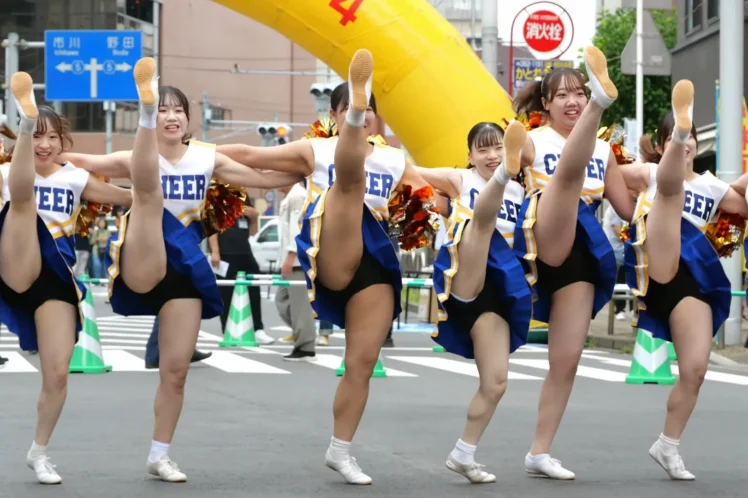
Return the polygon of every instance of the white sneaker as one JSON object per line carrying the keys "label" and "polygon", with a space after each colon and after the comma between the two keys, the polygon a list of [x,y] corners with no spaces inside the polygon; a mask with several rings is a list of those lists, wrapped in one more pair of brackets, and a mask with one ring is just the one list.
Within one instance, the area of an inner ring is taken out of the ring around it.
{"label": "white sneaker", "polygon": [[326,466],[333,470],[337,471],[349,484],[364,485],[368,485],[372,484],[372,479],[367,475],[363,473],[361,468],[358,465],[355,458],[351,457],[347,460],[341,462],[337,462],[332,459],[328,448],[325,459]]}
{"label": "white sneaker", "polygon": [[27,464],[36,474],[39,483],[51,485],[52,484],[61,484],[62,479],[56,471],[48,456],[32,458],[27,457]]}
{"label": "white sneaker", "polygon": [[149,461],[147,465],[148,473],[152,475],[160,477],[163,480],[169,482],[187,482],[187,476],[180,471],[176,463],[170,460],[168,456],[164,454],[158,462],[153,463]]}
{"label": "white sneaker", "polygon": [[492,483],[496,481],[496,476],[484,471],[485,466],[474,462],[470,464],[463,464],[454,459],[451,454],[450,454],[446,462],[446,468],[464,476],[472,483]]}
{"label": "white sneaker", "polygon": [[549,454],[531,455],[528,453],[525,459],[525,469],[528,474],[533,477],[546,477],[551,479],[566,480],[571,480],[575,479],[575,474],[562,466],[560,461],[554,458],[551,458]]}
{"label": "white sneaker", "polygon": [[695,480],[695,476],[686,470],[684,463],[681,457],[677,452],[675,455],[667,455],[664,453],[664,449],[659,439],[652,445],[649,451],[650,456],[660,465],[673,480]]}
{"label": "white sneaker", "polygon": [[268,345],[274,343],[275,339],[268,335],[264,330],[260,329],[260,330],[255,331],[255,340],[257,344],[264,345]]}

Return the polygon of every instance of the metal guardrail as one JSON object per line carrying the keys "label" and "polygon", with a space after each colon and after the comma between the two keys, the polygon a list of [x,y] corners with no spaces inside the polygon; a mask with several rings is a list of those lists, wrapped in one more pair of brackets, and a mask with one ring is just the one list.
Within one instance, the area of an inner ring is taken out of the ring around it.
{"label": "metal guardrail", "polygon": [[[217,280],[218,286],[274,287],[306,286],[306,281],[286,281],[281,275],[273,274],[247,274],[244,280],[233,280],[227,279]],[[627,284],[615,284],[613,296],[609,304],[608,329],[608,335],[613,335],[615,324],[615,301],[622,300],[634,302],[634,296]],[[433,288],[433,283],[432,279],[402,278],[403,288]],[[108,279],[91,278],[85,275],[79,278],[83,284],[108,284]],[[732,291],[732,297],[746,297],[746,291]],[[724,348],[724,334],[722,328],[719,333],[720,346]],[[636,327],[632,326],[634,336],[637,332]]]}

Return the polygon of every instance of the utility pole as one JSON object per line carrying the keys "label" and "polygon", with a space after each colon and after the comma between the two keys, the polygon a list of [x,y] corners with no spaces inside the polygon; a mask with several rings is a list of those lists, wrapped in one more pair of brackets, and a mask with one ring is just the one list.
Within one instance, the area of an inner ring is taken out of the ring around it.
{"label": "utility pole", "polygon": [[12,75],[19,71],[19,58],[18,47],[19,37],[17,33],[13,32],[8,34],[8,38],[3,43],[5,50],[5,98],[7,122],[8,127],[14,132],[18,133],[18,115],[15,101],[10,90],[10,82]]}
{"label": "utility pole", "polygon": [[493,78],[497,79],[498,68],[497,55],[498,25],[498,0],[482,0],[482,25],[481,29],[482,43],[482,49],[481,53],[482,61]]}
{"label": "utility pole", "polygon": [[[719,6],[720,23],[719,41],[720,45],[719,60],[720,109],[717,118],[719,122],[719,149],[717,170],[719,179],[731,184],[742,175],[742,107],[744,83],[744,47],[745,43],[744,22],[745,17],[744,0],[721,0]],[[742,320],[741,305],[742,299],[732,298],[730,314],[721,332],[724,345],[734,345],[742,343],[741,324]],[[739,250],[729,258],[720,260],[731,283],[732,292],[743,290],[742,271],[742,258]]]}
{"label": "utility pole", "polygon": [[644,4],[643,0],[637,0],[636,9],[636,110],[637,132],[637,140],[643,136],[644,123],[643,108],[644,93],[643,54],[643,20]]}
{"label": "utility pole", "polygon": [[212,115],[209,100],[209,96],[207,92],[204,92],[202,102],[202,141],[207,143],[208,139],[208,134],[210,122]]}

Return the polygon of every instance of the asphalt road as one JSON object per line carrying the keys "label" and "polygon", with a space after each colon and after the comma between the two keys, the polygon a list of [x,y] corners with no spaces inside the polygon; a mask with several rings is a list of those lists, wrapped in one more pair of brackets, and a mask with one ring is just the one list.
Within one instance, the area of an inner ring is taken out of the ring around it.
{"label": "asphalt road", "polygon": [[[453,498],[462,496],[588,498],[661,496],[670,497],[743,497],[748,451],[742,429],[748,407],[748,374],[713,367],[680,449],[686,464],[698,479],[694,482],[672,482],[646,453],[661,430],[669,386],[624,384],[630,357],[594,351],[585,352],[575,390],[551,455],[577,474],[576,481],[564,482],[527,478],[522,465],[534,431],[538,396],[548,359],[543,347],[525,348],[514,354],[508,390],[478,450],[477,460],[498,477],[496,484],[472,485],[443,466],[464,424],[465,409],[477,386],[475,366],[459,357],[431,352],[432,342],[426,333],[395,332],[395,348],[384,350],[383,360],[390,376],[373,380],[368,408],[353,447],[353,454],[375,484],[362,488],[346,485],[340,476],[323,465],[331,430],[331,402],[338,379],[333,371],[339,364],[345,340],[335,333],[328,348],[319,347],[317,363],[286,363],[281,357],[291,346],[274,344],[257,350],[219,351],[219,321],[204,322],[199,348],[216,352],[210,362],[193,366],[188,378],[186,406],[170,454],[191,480],[185,484],[165,484],[148,476],[144,467],[151,439],[153,397],[159,374],[141,369],[150,319],[114,317],[99,295],[96,306],[105,358],[115,371],[102,375],[73,375],[70,380],[68,402],[50,446],[50,454],[64,482],[53,489],[37,484],[24,459],[32,438],[39,385],[38,357],[19,353],[7,332],[0,333],[0,354],[12,358],[0,375],[1,416],[0,421],[0,497],[18,498],[103,496],[107,498],[172,497],[279,497],[318,496],[328,498],[362,496]],[[270,301],[264,301],[265,330],[274,337],[286,336]]]}

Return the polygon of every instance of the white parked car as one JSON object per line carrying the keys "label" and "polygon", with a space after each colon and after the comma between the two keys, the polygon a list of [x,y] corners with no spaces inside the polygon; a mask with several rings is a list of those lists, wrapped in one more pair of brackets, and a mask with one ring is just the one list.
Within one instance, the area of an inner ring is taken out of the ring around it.
{"label": "white parked car", "polygon": [[261,272],[277,273],[279,270],[277,261],[279,249],[279,238],[277,217],[273,217],[260,222],[261,227],[255,235],[250,236],[249,240],[253,255],[258,263]]}

